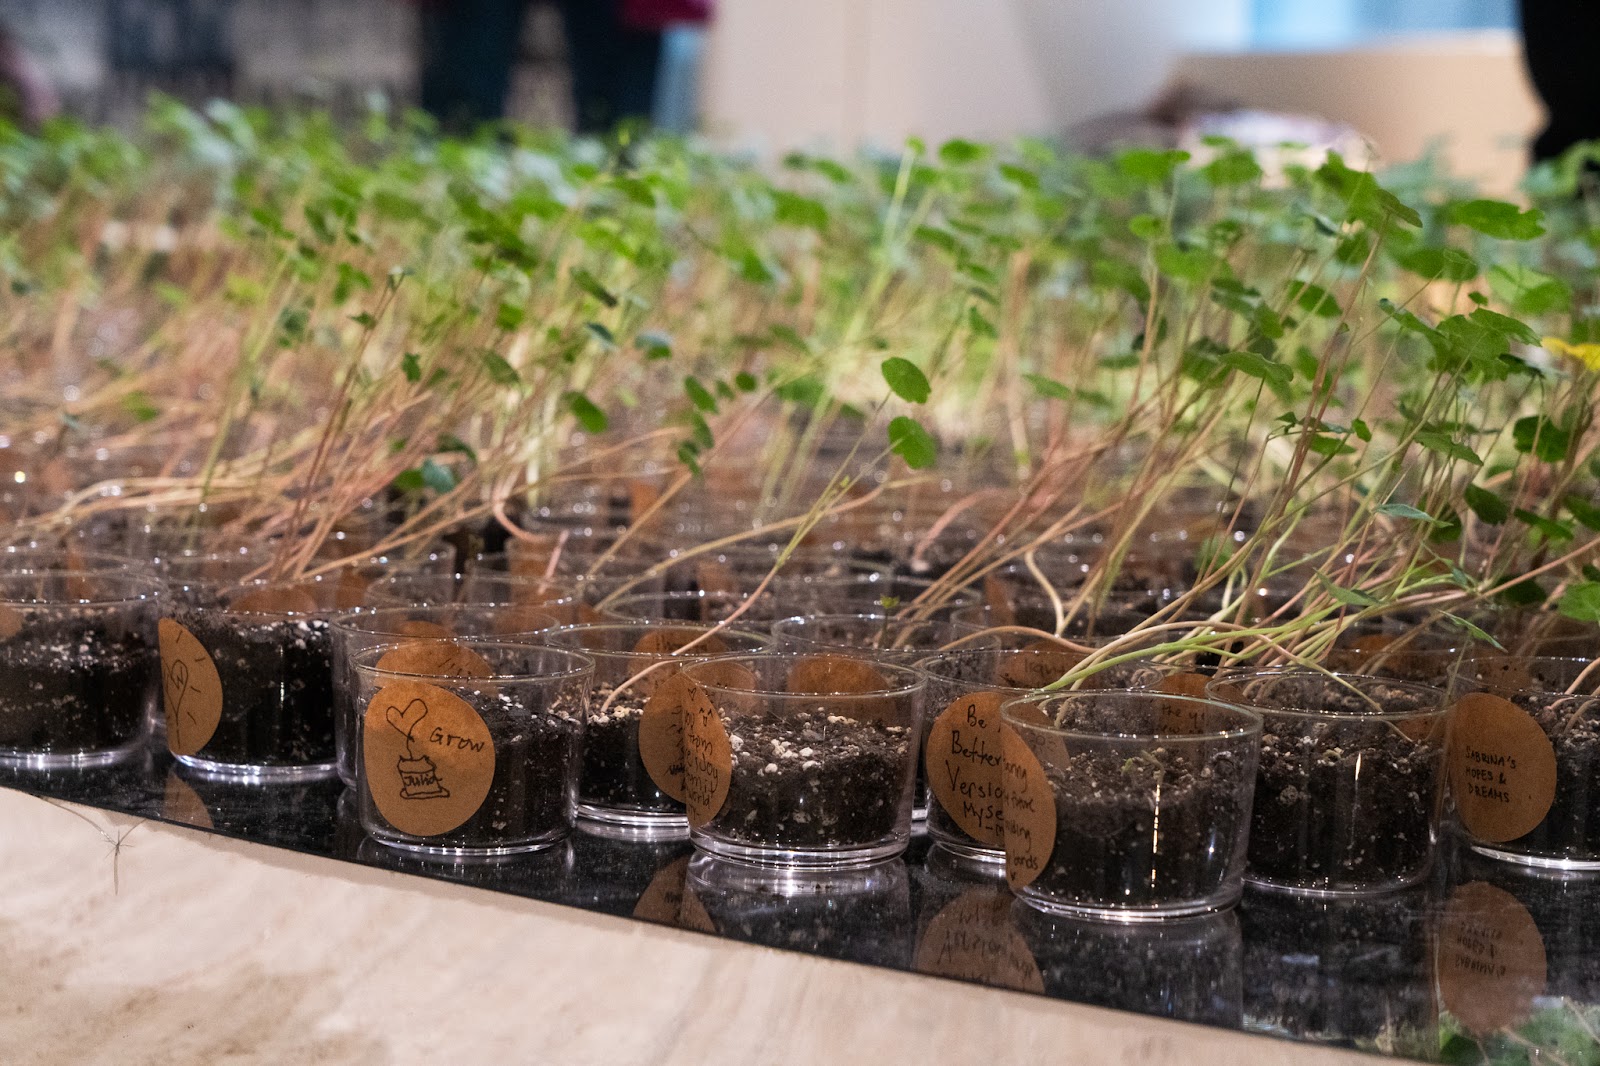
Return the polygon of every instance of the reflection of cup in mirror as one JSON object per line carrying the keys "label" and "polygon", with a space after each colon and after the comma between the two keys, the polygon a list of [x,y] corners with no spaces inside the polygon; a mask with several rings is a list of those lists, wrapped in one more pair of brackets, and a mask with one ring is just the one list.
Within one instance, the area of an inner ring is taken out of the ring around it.
{"label": "reflection of cup in mirror", "polygon": [[[1546,870],[1504,863],[1468,853],[1462,856],[1458,879],[1465,884],[1481,882],[1500,890],[1525,911],[1538,933],[1547,964],[1543,995],[1548,1000],[1562,999],[1592,1009],[1600,1008],[1600,952],[1595,952],[1592,939],[1595,915],[1600,912],[1600,878],[1559,874]],[[1507,903],[1501,913],[1515,915]],[[1520,924],[1514,917],[1509,924]]]}
{"label": "reflection of cup in mirror", "polygon": [[[685,834],[677,840],[659,840],[626,836],[620,827],[584,822],[572,837],[576,875],[568,887],[560,902],[622,916],[632,916],[675,923],[637,912],[643,896],[649,892],[662,870],[687,857],[692,851]],[[680,869],[677,879],[680,893],[684,874]]]}
{"label": "reflection of cup in mirror", "polygon": [[1421,1054],[1437,1032],[1437,1014],[1431,986],[1427,889],[1417,888],[1381,897],[1322,898],[1259,890],[1248,891],[1239,909],[1245,948],[1245,1027],[1345,1047],[1386,1046]]}
{"label": "reflection of cup in mirror", "polygon": [[543,850],[510,856],[485,857],[447,856],[389,848],[369,837],[360,844],[355,858],[361,863],[440,880],[451,881],[515,895],[549,899],[562,894],[571,879],[574,866],[573,852],[569,842],[564,841]]}
{"label": "reflection of cup in mirror", "polygon": [[265,843],[320,854],[332,854],[337,830],[337,806],[343,786],[336,777],[329,776],[300,781],[255,780],[230,774],[212,774],[180,764],[171,766],[162,785],[162,819]]}
{"label": "reflection of cup in mirror", "polygon": [[1017,901],[1011,913],[1018,934],[1040,970],[1044,993],[1087,1004],[1205,1024],[1238,1027],[1243,1014],[1242,950],[1239,920],[1232,911],[1153,922],[1108,922],[1055,916]]}
{"label": "reflection of cup in mirror", "polygon": [[906,968],[910,963],[912,931],[909,879],[905,863],[898,858],[845,869],[811,869],[764,867],[721,860],[702,853],[689,860],[686,888],[702,906],[716,932],[733,939],[863,963]]}

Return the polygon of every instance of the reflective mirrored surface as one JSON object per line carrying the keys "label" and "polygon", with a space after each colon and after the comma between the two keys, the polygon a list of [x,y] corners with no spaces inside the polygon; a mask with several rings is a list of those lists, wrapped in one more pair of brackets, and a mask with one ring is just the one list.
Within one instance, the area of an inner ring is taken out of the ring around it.
{"label": "reflective mirrored surface", "polygon": [[1014,900],[998,870],[963,860],[917,837],[904,857],[862,868],[819,875],[762,871],[698,855],[686,840],[646,841],[587,825],[558,847],[509,859],[451,863],[396,851],[363,836],[349,794],[337,779],[271,784],[208,777],[147,752],[119,765],[77,770],[0,769],[0,785],[299,851],[774,947],[1193,1022],[1433,1062],[1600,1066],[1600,877],[1562,876],[1481,858],[1447,838],[1430,882],[1403,892],[1355,899],[1324,899],[1251,889],[1236,910],[1197,918],[1122,925],[1049,916]]}

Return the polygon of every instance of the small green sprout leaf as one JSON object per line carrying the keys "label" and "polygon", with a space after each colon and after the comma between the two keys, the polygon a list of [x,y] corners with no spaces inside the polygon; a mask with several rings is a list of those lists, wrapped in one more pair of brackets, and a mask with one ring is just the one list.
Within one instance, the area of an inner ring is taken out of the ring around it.
{"label": "small green sprout leaf", "polygon": [[889,423],[888,432],[892,452],[898,455],[913,469],[924,469],[936,463],[938,451],[937,443],[919,423],[907,416],[898,416]]}
{"label": "small green sprout leaf", "polygon": [[607,416],[586,395],[577,391],[569,391],[563,394],[563,402],[585,430],[592,434],[604,433],[608,425]]}
{"label": "small green sprout leaf", "polygon": [[885,380],[896,396],[910,403],[921,404],[930,399],[931,387],[926,377],[918,367],[908,360],[898,357],[892,357],[881,362],[881,371]]}

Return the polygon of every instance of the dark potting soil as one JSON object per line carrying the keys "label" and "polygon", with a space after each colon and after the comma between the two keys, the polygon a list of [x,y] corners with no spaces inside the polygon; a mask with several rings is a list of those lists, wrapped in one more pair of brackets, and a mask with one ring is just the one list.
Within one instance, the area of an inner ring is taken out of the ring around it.
{"label": "dark potting soil", "polygon": [[685,809],[682,803],[661,792],[646,769],[639,752],[639,727],[643,709],[643,701],[618,698],[603,714],[598,711],[612,692],[611,686],[601,685],[592,692],[591,707],[595,709],[586,722],[578,793],[580,802],[596,807],[638,811],[682,814]]}
{"label": "dark potting soil", "polygon": [[1360,728],[1359,741],[1349,722],[1312,724],[1296,735],[1275,731],[1271,718],[1263,737],[1251,824],[1249,872],[1271,882],[1310,888],[1371,886],[1408,879],[1427,868],[1433,844],[1432,828],[1442,770],[1442,749],[1435,739],[1415,740],[1381,721]]}
{"label": "dark potting soil", "polygon": [[109,630],[91,610],[63,617],[47,626],[33,625],[10,641],[0,642],[0,751],[22,754],[68,755],[111,751],[130,746],[139,738],[160,677],[156,644],[134,629]]}
{"label": "dark potting soil", "polygon": [[1427,889],[1420,887],[1401,893],[1345,899],[1322,899],[1269,891],[1247,890],[1239,911],[1244,937],[1246,1014],[1252,1025],[1272,1031],[1315,1037],[1320,1042],[1369,1048],[1379,1035],[1425,1034],[1434,1016],[1434,991],[1429,969],[1430,931],[1423,915]]}
{"label": "dark potting soil", "polygon": [[1548,814],[1531,832],[1505,846],[1510,850],[1526,850],[1545,855],[1593,858],[1600,855],[1600,712],[1588,700],[1563,702],[1552,707],[1511,698],[1530,713],[1550,738],[1556,758],[1555,796]]}
{"label": "dark potting soil", "polygon": [[882,842],[896,830],[909,783],[910,729],[860,720],[819,710],[796,712],[783,720],[753,716],[733,720],[728,727],[733,765],[726,802],[708,827],[736,842],[766,847],[812,849],[863,847]]}
{"label": "dark potting soil", "polygon": [[1072,758],[1070,767],[1051,765],[1046,770],[1056,802],[1056,839],[1050,857],[1031,887],[1054,898],[1090,905],[1144,906],[1209,897],[1220,887],[1243,831],[1239,795],[1244,770],[1232,751],[1218,750],[1201,761],[1188,754],[1158,747],[1133,759],[1114,751],[1090,751]]}
{"label": "dark potting soil", "polygon": [[[581,716],[558,706],[532,713],[519,696],[504,691],[494,694],[457,692],[480,715],[489,731],[495,751],[494,772],[487,795],[476,813],[453,831],[426,838],[426,846],[444,848],[480,848],[515,847],[537,841],[551,841],[566,835],[575,821],[576,775],[583,730]],[[378,825],[387,824],[368,795],[366,817]]]}
{"label": "dark potting soil", "polygon": [[201,760],[239,766],[310,766],[334,763],[335,755],[331,644],[328,622],[313,618],[281,618],[247,622],[209,612],[195,612],[179,619],[207,650],[217,670],[223,695],[221,716],[213,736],[195,756]]}

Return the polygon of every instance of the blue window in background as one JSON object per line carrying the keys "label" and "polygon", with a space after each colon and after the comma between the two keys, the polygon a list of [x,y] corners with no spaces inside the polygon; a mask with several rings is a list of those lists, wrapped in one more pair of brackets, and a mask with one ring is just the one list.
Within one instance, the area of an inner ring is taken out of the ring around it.
{"label": "blue window in background", "polygon": [[1515,0],[1252,0],[1252,42],[1255,47],[1299,49],[1344,47],[1387,34],[1511,27],[1516,25]]}

